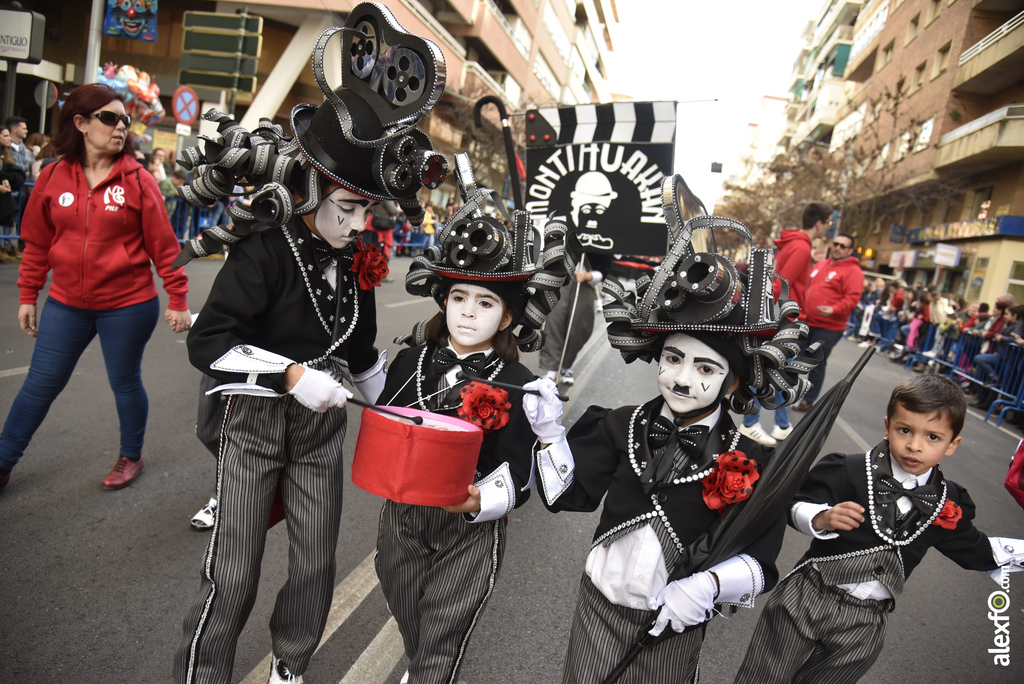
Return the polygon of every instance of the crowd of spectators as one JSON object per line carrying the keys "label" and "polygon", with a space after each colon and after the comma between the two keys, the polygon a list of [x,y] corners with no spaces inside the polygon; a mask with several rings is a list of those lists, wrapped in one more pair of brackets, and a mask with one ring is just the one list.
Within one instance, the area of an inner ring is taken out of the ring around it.
{"label": "crowd of spectators", "polygon": [[[1020,385],[1019,373],[1009,368],[1024,356],[1024,308],[1016,305],[1011,293],[1000,294],[993,302],[968,301],[951,293],[941,293],[937,287],[919,284],[911,287],[901,280],[888,282],[880,277],[870,281],[866,279],[860,303],[848,322],[847,336],[861,339],[860,347],[873,346],[897,362],[903,362],[913,354],[918,361],[911,366],[915,372],[925,372],[934,358],[963,370],[961,386],[976,408],[987,412],[997,399],[1014,396]],[[1009,417],[1012,423],[1024,426],[1024,416],[1016,412]],[[1013,358],[1013,364],[1001,363]]]}

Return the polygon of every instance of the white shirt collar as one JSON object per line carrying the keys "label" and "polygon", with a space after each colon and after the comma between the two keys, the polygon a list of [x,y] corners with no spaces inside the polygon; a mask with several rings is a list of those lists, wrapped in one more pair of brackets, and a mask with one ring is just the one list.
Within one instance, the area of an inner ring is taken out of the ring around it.
{"label": "white shirt collar", "polygon": [[[906,472],[899,464],[897,460],[890,455],[890,459],[893,475],[896,480],[903,484],[904,488],[915,488],[926,484],[929,479],[934,468],[930,468],[923,474],[917,475]],[[913,482],[913,487],[906,487],[909,482]]]}
{"label": "white shirt collar", "polygon": [[482,351],[483,352],[470,352],[462,354],[458,353],[454,348],[449,342],[446,346],[455,354],[457,358],[462,359],[466,358],[470,355],[476,353],[482,353],[486,356],[489,356],[493,351],[493,347]]}

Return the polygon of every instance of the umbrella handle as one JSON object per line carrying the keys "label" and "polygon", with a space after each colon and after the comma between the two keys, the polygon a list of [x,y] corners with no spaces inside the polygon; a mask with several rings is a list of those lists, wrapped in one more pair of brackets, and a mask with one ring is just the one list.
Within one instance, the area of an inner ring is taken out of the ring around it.
{"label": "umbrella handle", "polygon": [[516,162],[515,144],[509,122],[508,114],[503,101],[498,96],[490,95],[477,100],[474,107],[474,123],[477,128],[481,128],[483,124],[481,110],[486,104],[492,104],[497,107],[502,124],[511,188],[516,209],[523,209],[522,194],[519,175]]}

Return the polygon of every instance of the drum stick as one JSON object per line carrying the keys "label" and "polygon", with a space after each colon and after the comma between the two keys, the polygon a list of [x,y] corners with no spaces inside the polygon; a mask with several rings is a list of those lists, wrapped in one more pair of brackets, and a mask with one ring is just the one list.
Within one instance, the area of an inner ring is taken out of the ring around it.
{"label": "drum stick", "polygon": [[376,412],[396,418],[412,421],[411,422],[416,425],[422,425],[424,419],[420,416],[408,416],[397,412],[391,411],[385,408],[351,397],[346,401],[349,403],[376,411]]}
{"label": "drum stick", "polygon": [[[456,376],[459,379],[473,381],[480,381],[501,388],[509,390],[516,390],[540,396],[540,392],[536,390],[529,390],[519,385],[471,376],[460,370]],[[560,401],[565,402],[569,400],[568,396],[561,393],[556,390],[555,395]]]}

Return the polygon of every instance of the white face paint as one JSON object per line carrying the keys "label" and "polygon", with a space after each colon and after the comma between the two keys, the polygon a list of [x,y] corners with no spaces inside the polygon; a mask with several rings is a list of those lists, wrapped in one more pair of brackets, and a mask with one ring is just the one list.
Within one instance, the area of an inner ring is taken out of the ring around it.
{"label": "white face paint", "polygon": [[709,407],[715,402],[729,371],[728,361],[714,349],[694,338],[681,333],[675,333],[666,340],[659,363],[658,376],[659,389],[670,409],[678,415]]}
{"label": "white face paint", "polygon": [[355,194],[346,189],[334,186],[336,188],[325,197],[315,214],[314,226],[320,237],[333,247],[340,248],[348,246],[365,228],[367,217],[377,203]]}
{"label": "white face paint", "polygon": [[451,287],[446,301],[446,320],[452,347],[461,354],[491,349],[493,339],[502,324],[506,324],[503,303],[499,296],[483,287],[458,282]]}

